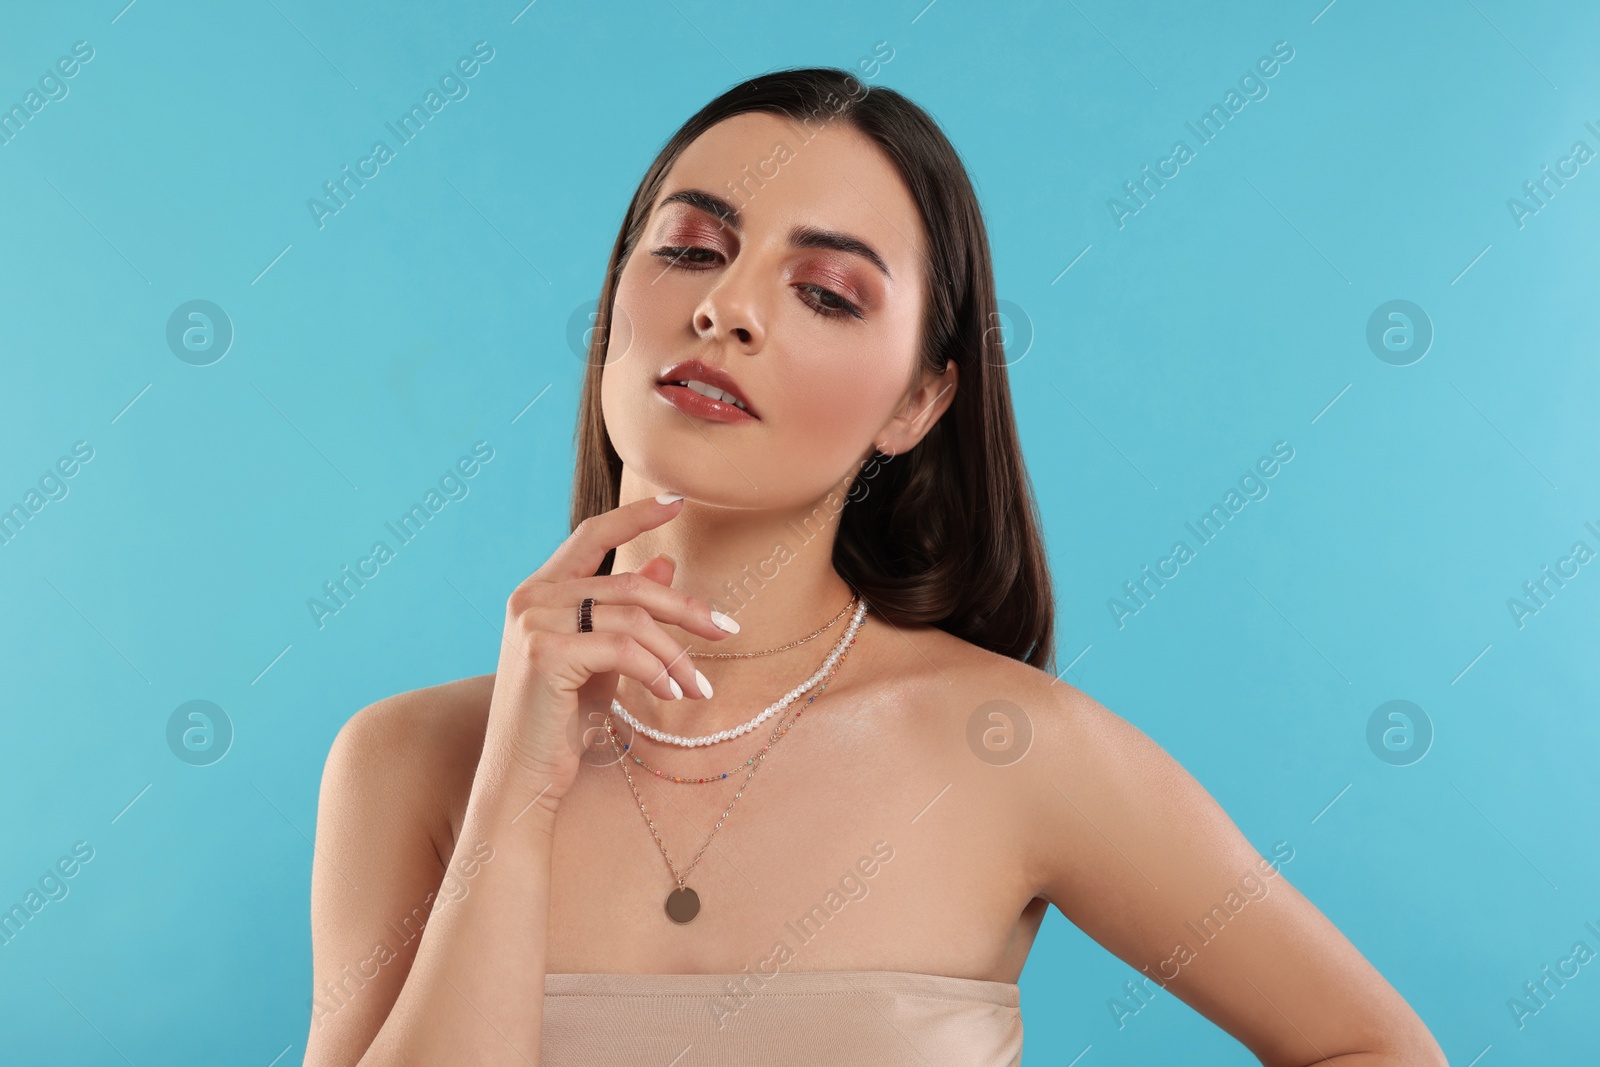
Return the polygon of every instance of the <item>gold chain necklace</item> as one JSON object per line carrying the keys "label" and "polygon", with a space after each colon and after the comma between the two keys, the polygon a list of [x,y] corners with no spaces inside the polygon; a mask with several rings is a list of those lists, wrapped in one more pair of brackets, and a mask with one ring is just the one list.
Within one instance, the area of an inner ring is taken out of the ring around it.
{"label": "gold chain necklace", "polygon": [[[797,722],[804,711],[826,688],[829,680],[837,674],[848,654],[848,645],[824,682],[794,714],[792,722],[788,725],[780,724],[755,756],[748,762],[751,769],[689,866],[681,874],[670,857],[627,767],[609,715],[604,718],[608,737],[640,810],[676,882],[676,886],[666,899],[665,910],[671,920],[682,925],[692,921],[700,911],[700,899],[696,891],[687,885],[686,879],[701,859],[712,840],[732,811],[738,799],[749,785],[773,745]],[[682,776],[673,776],[673,780],[682,781]],[[657,776],[667,778],[662,772],[656,771]],[[853,637],[849,645],[856,643]]]}
{"label": "gold chain necklace", "polygon": [[845,648],[854,640],[869,607],[858,593],[855,598],[856,611],[846,631],[820,666],[810,677],[743,724],[699,737],[684,737],[661,730],[637,719],[614,697],[611,702],[611,711],[625,721],[634,730],[658,741],[688,748],[723,743],[744,735],[782,712],[811,690],[834,669]]}
{"label": "gold chain necklace", "polygon": [[825,625],[804,638],[776,648],[750,653],[717,653],[688,652],[687,655],[694,658],[711,658],[715,659],[738,658],[754,658],[780,652],[807,642],[822,634],[841,619],[848,612],[855,601],[853,597],[838,614]]}

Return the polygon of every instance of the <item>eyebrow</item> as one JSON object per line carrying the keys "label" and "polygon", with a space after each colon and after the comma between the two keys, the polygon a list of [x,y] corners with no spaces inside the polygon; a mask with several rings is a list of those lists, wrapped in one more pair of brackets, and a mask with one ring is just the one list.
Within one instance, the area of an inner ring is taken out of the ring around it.
{"label": "eyebrow", "polygon": [[[833,250],[859,256],[870,262],[888,278],[892,279],[892,275],[884,260],[870,244],[849,234],[802,225],[790,230],[789,241],[795,247]],[[739,211],[723,198],[699,189],[686,189],[665,196],[658,205],[658,209],[674,202],[683,203],[713,215],[736,232],[743,232],[743,219]]]}

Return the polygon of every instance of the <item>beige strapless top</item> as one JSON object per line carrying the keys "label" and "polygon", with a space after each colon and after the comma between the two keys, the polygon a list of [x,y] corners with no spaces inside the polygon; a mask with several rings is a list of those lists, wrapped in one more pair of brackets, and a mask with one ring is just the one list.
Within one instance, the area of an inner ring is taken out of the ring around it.
{"label": "beige strapless top", "polygon": [[858,971],[781,971],[770,978],[746,974],[666,974],[557,973],[546,976],[540,1067],[669,1067],[856,1067],[1018,1067],[1023,1049],[1019,991],[1017,984],[907,972]]}

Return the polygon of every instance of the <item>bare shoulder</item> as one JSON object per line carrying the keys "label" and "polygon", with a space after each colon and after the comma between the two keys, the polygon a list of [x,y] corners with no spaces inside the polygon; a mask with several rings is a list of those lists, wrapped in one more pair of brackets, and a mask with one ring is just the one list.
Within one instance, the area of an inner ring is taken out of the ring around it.
{"label": "bare shoulder", "polygon": [[1146,975],[1146,989],[1172,992],[1246,1046],[1264,1065],[1306,1064],[1331,1054],[1387,1053],[1386,1062],[1441,1064],[1446,1060],[1422,1021],[1362,954],[1281,871],[1295,857],[1292,841],[1274,841],[1269,857],[1253,845],[1208,790],[1152,737],[1084,692],[1031,666],[966,650],[951,677],[966,679],[966,703],[998,746],[1010,732],[1012,748],[978,760],[988,788],[1009,807],[1002,817],[1024,827],[1019,847],[1029,887],[1107,950]]}
{"label": "bare shoulder", "polygon": [[921,715],[934,711],[942,747],[986,800],[997,825],[1021,826],[1018,851],[1038,892],[1092,935],[1130,919],[1139,909],[1125,905],[1161,885],[1191,883],[1207,863],[1245,872],[1260,858],[1205,788],[1153,738],[1082,690],[1037,668],[939,631],[905,630],[903,644],[917,647],[903,658],[904,675],[924,691]]}
{"label": "bare shoulder", "polygon": [[442,865],[453,851],[455,826],[471,784],[481,752],[494,678],[493,674],[468,677],[391,695],[359,709],[341,728],[328,755],[329,771],[337,766],[340,778],[367,793],[366,801],[402,806],[426,825]]}
{"label": "bare shoulder", "polygon": [[917,697],[918,708],[931,708],[976,730],[996,726],[1003,728],[988,735],[991,747],[1009,743],[1003,727],[1014,727],[1013,739],[1022,749],[1009,760],[996,751],[991,766],[1018,762],[1038,745],[1058,754],[1062,749],[1126,741],[1139,731],[1087,694],[1034,665],[984,648],[934,627],[900,627],[898,636],[883,643],[896,651],[894,669],[904,696]]}
{"label": "bare shoulder", "polygon": [[1320,1063],[1327,1051],[1389,1053],[1385,1062],[1443,1064],[1443,1054],[1415,1013],[1340,931],[1292,885],[1280,868],[1295,857],[1293,842],[1276,841],[1268,857],[1256,849],[1202,784],[1146,733],[1087,694],[1033,667],[950,638],[920,635],[926,678],[940,678],[953,699],[933,704],[946,716],[945,745],[964,757],[953,740],[957,729],[974,758],[964,762],[969,795],[983,798],[993,835],[1009,837],[1029,891],[1049,901],[1086,934],[1147,977],[1146,988],[1165,987],[1249,1048],[1265,1065]]}
{"label": "bare shoulder", "polygon": [[[383,760],[389,770],[428,768],[474,748],[474,734],[481,734],[485,726],[494,677],[490,674],[464,678],[394,694],[361,708],[343,725],[333,745],[335,751],[343,750],[347,758]],[[476,747],[481,748],[481,736],[477,736]],[[479,753],[472,751],[474,763]]]}
{"label": "bare shoulder", "polygon": [[[393,924],[424,925],[455,847],[449,806],[464,773],[469,786],[478,755],[472,750],[476,707],[484,682],[465,679],[389,696],[360,709],[345,722],[329,747],[321,780],[312,871],[311,904],[314,1002],[305,1063],[317,1066],[354,1063],[370,1045],[399,994],[420,942],[415,936],[392,948]],[[367,990],[356,997],[330,992],[350,987]]]}
{"label": "bare shoulder", "polygon": [[[986,814],[995,824],[1016,827],[1014,843],[1030,882],[1042,891],[1062,889],[1060,878],[1061,842],[1093,837],[1102,812],[1124,809],[1151,794],[1194,801],[1205,792],[1150,736],[1082,690],[1034,666],[934,628],[900,628],[899,635],[879,636],[885,649],[896,649],[880,683],[886,704],[901,709],[904,720],[899,739],[960,775],[971,795],[982,796]],[[1055,900],[1064,910],[1070,902]]]}

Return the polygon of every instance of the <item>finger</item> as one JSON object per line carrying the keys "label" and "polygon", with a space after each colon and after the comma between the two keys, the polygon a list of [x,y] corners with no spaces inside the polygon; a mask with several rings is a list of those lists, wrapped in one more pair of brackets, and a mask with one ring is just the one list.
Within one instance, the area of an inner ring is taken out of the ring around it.
{"label": "finger", "polygon": [[683,507],[683,499],[667,504],[660,503],[656,497],[646,497],[584,520],[527,581],[559,582],[596,575],[607,553],[646,531],[661,525],[677,515]]}
{"label": "finger", "polygon": [[669,558],[662,556],[657,556],[637,569],[636,573],[661,585],[670,587],[675,569],[675,563]]}
{"label": "finger", "polygon": [[677,699],[662,661],[626,633],[597,631],[592,633],[543,633],[539,642],[535,666],[551,674],[571,676],[573,666],[583,677],[571,679],[573,692],[594,676],[608,671],[636,679],[664,702]]}
{"label": "finger", "polygon": [[[709,684],[702,685],[703,674],[698,671],[684,646],[669,635],[644,607],[636,605],[596,605],[591,612],[592,633],[624,633],[647,651],[662,665],[662,675],[674,678],[682,693],[702,698],[711,696]],[[647,681],[654,688],[662,679],[652,675]]]}
{"label": "finger", "polygon": [[597,605],[631,604],[643,607],[659,622],[675,625],[699,636],[717,641],[739,631],[738,622],[712,609],[710,602],[653,580],[637,572],[623,572],[615,575],[601,575],[554,584],[536,582],[517,601],[519,608],[559,609],[568,613],[564,620],[553,615],[541,617],[553,621],[555,630],[569,632],[575,629],[578,609],[583,599],[593,597]]}

